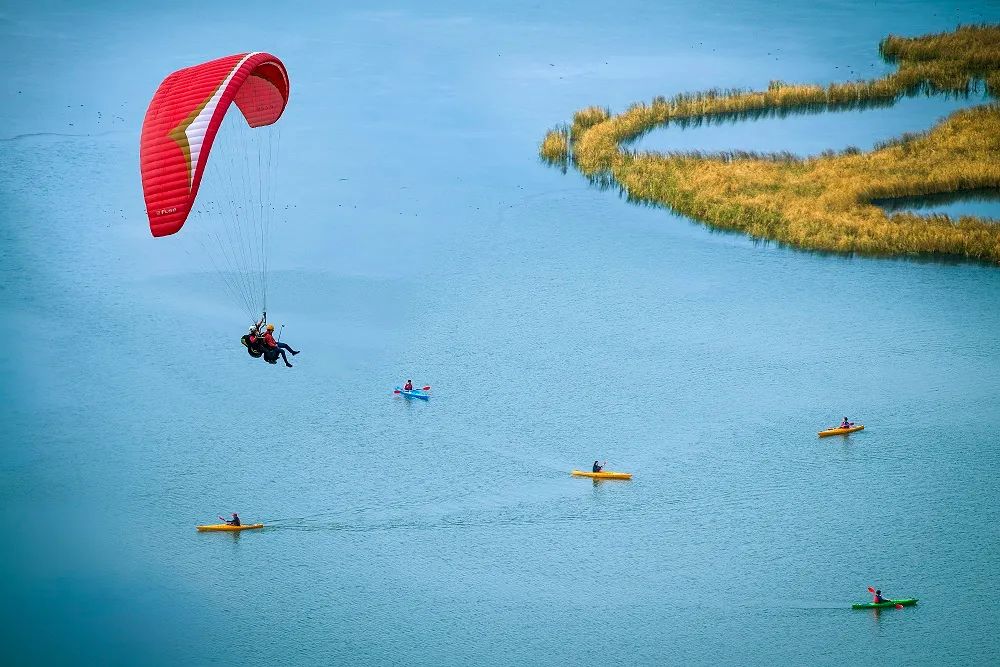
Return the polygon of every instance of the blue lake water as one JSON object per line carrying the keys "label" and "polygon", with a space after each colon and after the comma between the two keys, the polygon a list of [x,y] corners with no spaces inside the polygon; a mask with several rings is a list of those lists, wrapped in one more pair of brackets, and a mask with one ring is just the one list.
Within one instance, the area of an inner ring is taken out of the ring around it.
{"label": "blue lake water", "polygon": [[[0,92],[0,284],[10,356],[0,389],[4,443],[0,455],[0,627],[6,664],[776,664],[840,664],[893,655],[908,664],[986,664],[997,655],[1000,611],[984,602],[1000,585],[997,422],[1000,391],[1000,271],[988,266],[832,257],[798,252],[711,231],[659,209],[638,207],[538,163],[537,146],[546,129],[589,103],[619,109],[636,100],[709,87],[764,87],[770,79],[820,83],[889,70],[876,59],[878,39],[1000,19],[997,6],[919,3],[691,3],[669,6],[511,3],[473,8],[466,3],[358,8],[182,4],[140,10],[74,3],[3,12],[0,35],[8,51],[7,83]],[[270,314],[301,353],[291,370],[250,359],[238,344],[247,316],[181,235],[151,239],[139,184],[137,141],[145,106],[163,75],[194,62],[262,48],[281,56],[291,73],[291,102],[282,120],[280,200],[287,208],[271,244]],[[903,611],[851,612],[871,584],[921,603]],[[239,535],[197,533],[193,527],[232,510],[269,528]],[[598,458],[636,475],[630,483],[597,483],[568,476]],[[427,403],[393,397],[390,389],[407,377],[435,387]],[[816,432],[847,415],[868,427],[850,438],[817,439]],[[899,119],[909,130],[931,125],[942,110],[911,104]],[[815,150],[811,126],[793,124],[782,145],[795,153]],[[860,114],[852,144],[884,138]]]}

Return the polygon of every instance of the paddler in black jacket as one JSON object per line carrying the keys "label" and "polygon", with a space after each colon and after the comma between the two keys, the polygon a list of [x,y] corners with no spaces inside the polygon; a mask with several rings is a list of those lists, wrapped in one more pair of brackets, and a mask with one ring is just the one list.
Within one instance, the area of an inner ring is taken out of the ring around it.
{"label": "paddler in black jacket", "polygon": [[237,526],[241,526],[241,523],[237,513],[233,512],[231,520],[227,520],[220,516],[219,515],[219,519],[225,521],[226,525]]}

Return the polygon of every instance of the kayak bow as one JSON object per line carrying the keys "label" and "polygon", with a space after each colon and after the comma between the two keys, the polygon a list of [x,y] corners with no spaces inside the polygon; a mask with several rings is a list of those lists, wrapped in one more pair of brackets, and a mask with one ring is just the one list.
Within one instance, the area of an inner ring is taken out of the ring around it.
{"label": "kayak bow", "polygon": [[260,529],[265,526],[262,524],[253,524],[236,526],[227,524],[213,524],[211,525],[201,525],[197,526],[197,530],[202,532],[217,531],[223,531],[234,532],[253,529]]}
{"label": "kayak bow", "polygon": [[818,432],[819,438],[837,435],[844,435],[865,429],[863,425],[856,425],[849,428],[841,428],[837,427],[828,429]]}
{"label": "kayak bow", "polygon": [[897,605],[906,606],[911,606],[916,605],[918,599],[896,599],[878,603],[873,602],[865,603],[852,604],[852,609],[870,609],[891,608]]}
{"label": "kayak bow", "polygon": [[582,477],[589,477],[595,479],[606,479],[629,480],[632,478],[632,474],[628,473],[608,471],[596,472],[592,472],[573,470],[570,475]]}

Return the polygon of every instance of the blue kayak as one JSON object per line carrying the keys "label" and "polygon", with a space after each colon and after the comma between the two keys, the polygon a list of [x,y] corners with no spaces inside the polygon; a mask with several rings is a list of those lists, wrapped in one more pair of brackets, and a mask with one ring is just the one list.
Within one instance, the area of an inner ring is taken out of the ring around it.
{"label": "blue kayak", "polygon": [[411,390],[404,390],[397,386],[395,389],[402,395],[408,398],[417,398],[425,400],[429,400],[429,395],[422,390],[417,389]]}

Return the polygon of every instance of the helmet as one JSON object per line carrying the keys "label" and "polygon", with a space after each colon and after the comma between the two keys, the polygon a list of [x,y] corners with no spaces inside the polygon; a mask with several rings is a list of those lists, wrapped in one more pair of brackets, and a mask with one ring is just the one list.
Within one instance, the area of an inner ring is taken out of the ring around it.
{"label": "helmet", "polygon": [[275,328],[274,324],[270,323],[268,323],[266,327],[267,330],[269,331],[273,331]]}

